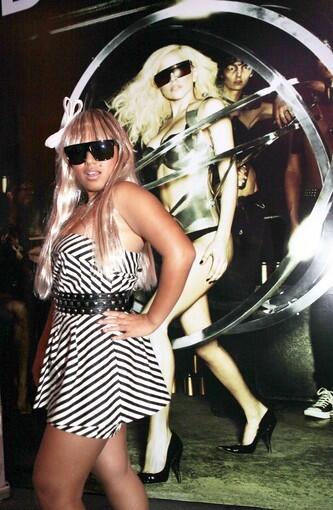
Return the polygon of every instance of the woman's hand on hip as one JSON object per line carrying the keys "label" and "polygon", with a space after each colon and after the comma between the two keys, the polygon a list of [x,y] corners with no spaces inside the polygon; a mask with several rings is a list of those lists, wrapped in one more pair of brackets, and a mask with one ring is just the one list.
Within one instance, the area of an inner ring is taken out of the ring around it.
{"label": "woman's hand on hip", "polygon": [[99,322],[102,326],[102,331],[110,333],[113,335],[113,339],[120,340],[132,337],[139,337],[149,335],[156,329],[158,325],[154,324],[149,315],[144,313],[140,314],[114,311],[107,311],[103,313],[104,319],[99,320]]}

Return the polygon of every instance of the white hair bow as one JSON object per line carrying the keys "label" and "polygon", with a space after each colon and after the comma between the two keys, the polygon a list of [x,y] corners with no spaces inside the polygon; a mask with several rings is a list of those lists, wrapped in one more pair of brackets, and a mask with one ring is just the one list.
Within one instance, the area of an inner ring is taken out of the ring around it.
{"label": "white hair bow", "polygon": [[83,104],[82,100],[78,99],[70,99],[69,97],[65,97],[63,101],[64,113],[62,120],[61,126],[62,126],[60,130],[53,134],[48,137],[45,142],[45,146],[51,148],[57,148],[59,145],[64,131],[69,122],[79,113],[83,110]]}

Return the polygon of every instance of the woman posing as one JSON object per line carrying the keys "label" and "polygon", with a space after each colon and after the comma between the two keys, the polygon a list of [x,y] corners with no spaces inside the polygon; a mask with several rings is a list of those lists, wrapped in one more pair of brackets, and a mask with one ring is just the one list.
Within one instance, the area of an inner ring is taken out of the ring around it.
{"label": "woman posing", "polygon": [[[232,125],[229,119],[225,118],[189,136],[159,159],[157,167],[157,178],[164,177],[181,170],[185,174],[161,187],[160,198],[165,207],[176,219],[193,243],[196,253],[196,258],[180,298],[165,322],[151,337],[170,392],[174,376],[174,359],[168,336],[168,324],[178,315],[186,334],[208,327],[211,323],[206,292],[211,286],[226,270],[232,251],[230,234],[237,195],[237,178],[235,165],[227,159],[223,159],[218,166],[219,181],[223,184],[217,204],[212,189],[212,177],[209,166],[204,164],[208,159],[233,147]],[[217,64],[196,50],[187,46],[170,45],[157,50],[148,58],[139,74],[114,98],[111,105],[120,121],[128,130],[131,141],[135,143],[140,139],[150,151],[156,149],[189,126],[223,108],[215,83],[217,72]],[[229,390],[242,406],[246,416],[246,423],[242,441],[243,445],[253,445],[257,438],[258,428],[264,416],[268,416],[266,407],[251,394],[233,360],[217,341],[211,341],[196,350],[214,374]],[[178,465],[182,447],[180,439],[170,429],[168,423],[169,405],[151,418],[144,469],[140,475],[145,484],[166,481],[171,467],[178,475]],[[236,452],[245,452],[246,448],[236,444],[231,449]]]}
{"label": "woman posing", "polygon": [[[36,290],[43,299],[52,293],[53,303],[47,324],[40,340],[33,369],[35,378],[39,382],[35,407],[47,406],[47,425],[35,463],[34,484],[42,510],[83,510],[82,491],[91,470],[104,486],[106,495],[113,508],[119,510],[147,510],[148,504],[142,484],[129,465],[126,444],[126,423],[156,412],[168,403],[170,398],[148,336],[157,329],[173,308],[184,286],[194,255],[193,247],[177,224],[154,197],[136,184],[133,153],[127,136],[112,115],[101,110],[88,110],[75,116],[65,129],[59,146],[57,180],[52,211],[36,277]],[[139,285],[148,286],[154,282],[154,272],[150,257],[149,242],[162,256],[161,276],[155,297],[148,312],[139,315],[130,312],[133,288]],[[87,203],[80,201],[81,191],[87,196]],[[165,236],[159,236],[161,227]]]}

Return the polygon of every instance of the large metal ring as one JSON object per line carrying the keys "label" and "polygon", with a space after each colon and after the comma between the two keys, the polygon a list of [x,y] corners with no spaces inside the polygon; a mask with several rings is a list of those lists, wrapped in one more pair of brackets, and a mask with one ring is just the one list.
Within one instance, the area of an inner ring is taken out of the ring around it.
{"label": "large metal ring", "polygon": [[[333,188],[332,173],[330,169],[330,162],[321,138],[308,114],[302,99],[284,77],[275,70],[263,63],[247,50],[225,40],[225,46],[231,45],[233,54],[236,48],[240,56],[246,54],[248,61],[253,67],[278,93],[291,106],[298,121],[304,130],[317,161],[320,172],[324,181],[323,188],[311,214],[317,229],[321,229],[327,215]],[[235,14],[260,20],[290,35],[321,60],[328,69],[333,73],[333,55],[327,46],[308,30],[292,20],[267,8],[243,2],[223,0],[205,0],[205,11],[212,13]],[[292,252],[287,257],[283,260],[279,268],[264,285],[227,316],[204,330],[193,335],[179,339],[174,342],[174,348],[185,347],[209,340],[222,333],[229,333],[238,332],[241,324],[268,299],[272,296],[300,261]],[[98,54],[85,71],[71,94],[71,99],[78,99],[92,76],[105,59],[126,40],[134,34],[152,25],[166,20],[183,17],[191,18],[188,7],[189,2],[182,2],[176,5],[159,11],[144,17],[121,32],[106,45]],[[321,293],[325,291],[330,280],[323,272],[319,272],[318,277],[307,285],[303,281],[301,287],[307,289],[304,295],[279,305],[272,313],[260,319],[256,318],[252,322],[248,321],[242,325],[243,330],[255,329],[259,327],[264,327],[303,309],[314,301]]]}

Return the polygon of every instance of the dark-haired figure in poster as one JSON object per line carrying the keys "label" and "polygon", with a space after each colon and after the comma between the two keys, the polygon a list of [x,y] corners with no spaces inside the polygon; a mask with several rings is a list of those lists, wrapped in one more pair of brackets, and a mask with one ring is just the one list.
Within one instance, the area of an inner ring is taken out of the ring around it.
{"label": "dark-haired figure in poster", "polygon": [[[174,373],[174,358],[168,335],[168,324],[179,315],[183,329],[188,334],[211,325],[207,296],[207,292],[225,271],[231,257],[231,228],[237,197],[237,177],[235,165],[226,158],[218,164],[219,179],[223,184],[218,202],[215,198],[211,184],[211,168],[202,164],[215,154],[223,152],[233,147],[232,125],[227,117],[209,127],[189,136],[159,159],[156,166],[157,177],[167,176],[181,170],[187,170],[185,175],[163,186],[160,192],[161,201],[179,223],[193,243],[197,254],[184,290],[177,304],[160,330],[154,334],[154,345],[170,391],[173,383]],[[139,74],[113,99],[112,106],[120,121],[128,130],[131,139],[134,144],[140,139],[149,150],[154,150],[195,122],[223,108],[216,84],[217,64],[203,54],[188,46],[170,45],[156,51],[148,58]],[[248,453],[254,450],[258,438],[264,436],[268,442],[275,424],[275,417],[250,391],[231,356],[214,340],[196,349],[197,354],[202,358],[215,376],[232,394],[240,404],[246,416],[246,422],[241,445],[226,447],[235,453]],[[176,449],[181,447],[176,434],[171,432],[168,422],[169,409],[165,408],[150,420],[146,458],[141,478],[146,484],[167,481]]]}
{"label": "dark-haired figure in poster", "polygon": [[[251,163],[238,161],[237,165],[238,183],[238,199],[233,224],[234,256],[229,268],[221,282],[222,286],[226,288],[228,298],[232,301],[241,301],[251,293],[259,282],[261,254],[264,232],[265,201],[258,187],[255,171]],[[228,105],[240,100],[253,73],[252,68],[247,64],[236,57],[230,56],[223,64],[221,69],[222,79],[221,97]],[[250,130],[258,121],[272,116],[272,104],[261,102],[257,108],[238,110],[232,114],[232,121],[235,145],[249,141],[251,134]]]}
{"label": "dark-haired figure in poster", "polygon": [[[265,216],[267,212],[266,195],[259,187],[255,166],[255,161],[248,160],[244,164],[241,158],[237,161],[238,183],[238,199],[233,224],[234,256],[229,268],[221,282],[222,286],[228,291],[229,300],[242,301],[251,293],[260,282],[261,278],[261,265],[263,246],[265,234]],[[288,110],[288,106],[282,101],[276,102],[259,100],[257,104],[248,108],[239,109],[231,114],[235,145],[239,145],[255,138],[254,129],[258,122],[275,117],[281,127],[291,121],[293,117]],[[234,56],[230,55],[224,60],[221,70],[222,79],[221,94],[224,101],[229,104],[239,101],[243,96],[250,79],[253,75],[253,70],[247,63]],[[266,244],[269,239],[266,232]]]}
{"label": "dark-haired figure in poster", "polygon": [[[86,480],[91,470],[102,484],[109,503],[119,510],[148,510],[148,501],[142,484],[130,465],[126,443],[126,424],[156,412],[168,403],[170,398],[153,350],[149,336],[166,319],[181,293],[195,255],[192,245],[179,227],[152,194],[137,185],[133,150],[125,132],[110,113],[95,109],[76,114],[64,130],[58,144],[58,170],[53,205],[37,270],[35,289],[41,298],[52,296],[52,304],[48,320],[40,340],[33,368],[35,380],[38,386],[34,408],[47,407],[47,423],[34,467],[34,484],[42,510],[83,510],[82,495]],[[147,313],[131,313],[134,287],[147,288],[156,281],[150,246],[154,247],[162,258],[161,275],[153,303]],[[166,233],[160,236],[160,228]]]}
{"label": "dark-haired figure in poster", "polygon": [[[332,321],[333,307],[333,288],[310,306],[310,337],[314,361],[314,379],[318,389],[314,403],[304,410],[304,415],[314,418],[323,419],[328,419],[333,416],[333,325]],[[321,180],[316,160],[306,137],[303,132],[295,132],[288,161],[285,178],[286,193],[292,228],[296,228],[301,220],[305,218],[311,211],[321,189]],[[324,140],[330,157],[333,153],[333,77],[326,67],[318,60],[317,65],[317,78],[306,83],[306,88],[301,91],[310,108],[315,123]],[[330,237],[333,236],[333,212],[331,207],[326,223],[325,228]]]}

